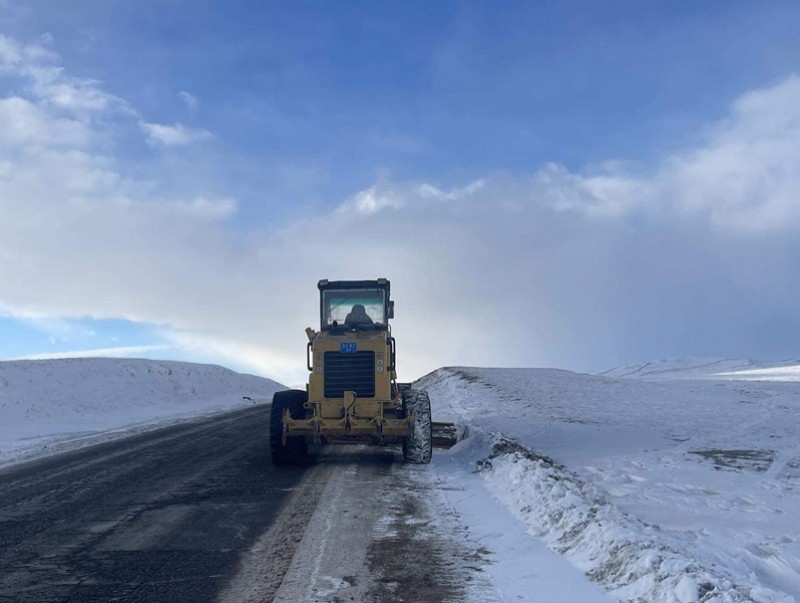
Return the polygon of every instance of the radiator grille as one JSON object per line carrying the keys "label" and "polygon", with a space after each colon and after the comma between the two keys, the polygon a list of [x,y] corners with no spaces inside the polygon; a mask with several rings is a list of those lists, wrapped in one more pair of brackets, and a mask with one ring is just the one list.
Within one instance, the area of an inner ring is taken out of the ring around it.
{"label": "radiator grille", "polygon": [[345,391],[354,391],[358,397],[373,397],[375,393],[375,373],[374,352],[370,351],[353,353],[325,352],[324,357],[324,394],[326,398],[342,398]]}

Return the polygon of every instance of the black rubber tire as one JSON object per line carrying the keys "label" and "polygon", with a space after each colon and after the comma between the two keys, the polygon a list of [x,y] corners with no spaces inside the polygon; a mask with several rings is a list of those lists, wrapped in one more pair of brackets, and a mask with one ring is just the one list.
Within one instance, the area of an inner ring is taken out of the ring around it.
{"label": "black rubber tire", "polygon": [[430,463],[432,455],[432,442],[431,409],[428,393],[424,390],[406,389],[402,394],[402,406],[404,417],[413,414],[414,420],[411,432],[403,441],[402,447],[404,459],[407,463],[424,464]]}
{"label": "black rubber tire", "polygon": [[289,390],[274,393],[270,418],[270,448],[272,463],[276,466],[284,466],[297,464],[306,459],[308,446],[306,440],[302,437],[288,437],[285,446],[283,442],[283,415],[285,409],[289,409],[291,417],[297,419],[305,416],[304,403],[308,400],[307,392],[300,390]]}

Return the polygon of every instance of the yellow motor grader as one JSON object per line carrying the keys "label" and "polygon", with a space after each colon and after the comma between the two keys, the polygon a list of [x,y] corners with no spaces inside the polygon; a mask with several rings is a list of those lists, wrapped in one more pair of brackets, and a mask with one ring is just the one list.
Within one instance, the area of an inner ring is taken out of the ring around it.
{"label": "yellow motor grader", "polygon": [[306,456],[309,444],[365,443],[374,445],[401,446],[405,461],[412,463],[430,463],[433,446],[450,447],[458,440],[454,424],[432,422],[430,401],[426,391],[397,383],[396,362],[396,345],[389,323],[394,316],[394,303],[390,298],[390,282],[383,277],[376,280],[352,281],[319,281],[321,326],[318,332],[308,327],[307,364],[310,375],[306,390],[291,390],[275,393],[271,407],[270,447],[274,465],[296,464]]}

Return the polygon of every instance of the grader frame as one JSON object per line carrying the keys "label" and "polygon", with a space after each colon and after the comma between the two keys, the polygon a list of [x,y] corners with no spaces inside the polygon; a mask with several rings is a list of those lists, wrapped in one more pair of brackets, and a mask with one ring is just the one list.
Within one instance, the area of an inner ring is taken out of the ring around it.
{"label": "grader frame", "polygon": [[429,463],[433,446],[450,447],[458,438],[458,431],[452,423],[432,423],[427,392],[397,383],[396,346],[389,322],[394,316],[394,302],[390,298],[390,282],[384,278],[364,281],[319,281],[320,301],[320,330],[307,329],[307,367],[310,373],[306,391],[278,392],[273,400],[270,440],[273,460],[276,464],[290,464],[304,457],[309,444],[359,443],[383,446],[401,445],[407,462]]}

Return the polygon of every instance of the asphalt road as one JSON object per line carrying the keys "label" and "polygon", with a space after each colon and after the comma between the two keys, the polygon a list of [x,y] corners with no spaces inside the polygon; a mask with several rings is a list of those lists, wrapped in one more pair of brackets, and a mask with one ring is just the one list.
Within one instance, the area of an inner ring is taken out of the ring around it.
{"label": "asphalt road", "polygon": [[237,572],[237,566],[261,535],[267,531],[286,500],[301,481],[307,468],[274,470],[270,463],[267,438],[269,406],[258,406],[191,423],[174,426],[0,470],[0,601],[24,603],[117,601],[121,602],[214,601]]}

